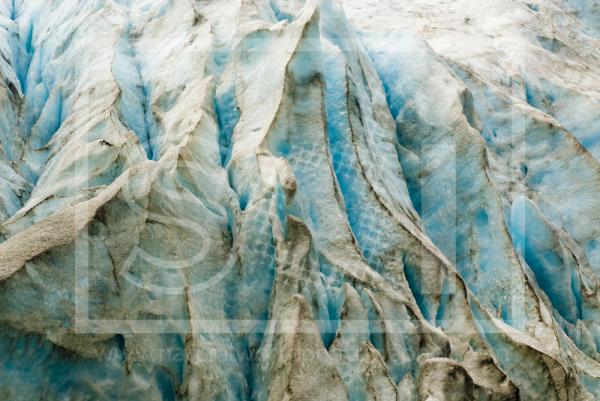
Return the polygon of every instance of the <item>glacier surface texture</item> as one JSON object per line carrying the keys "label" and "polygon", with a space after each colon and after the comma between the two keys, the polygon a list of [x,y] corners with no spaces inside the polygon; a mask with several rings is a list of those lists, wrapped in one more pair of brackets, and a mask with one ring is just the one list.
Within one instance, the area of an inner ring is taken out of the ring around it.
{"label": "glacier surface texture", "polygon": [[89,400],[321,401],[600,400],[600,1],[591,0],[0,0],[0,401]]}

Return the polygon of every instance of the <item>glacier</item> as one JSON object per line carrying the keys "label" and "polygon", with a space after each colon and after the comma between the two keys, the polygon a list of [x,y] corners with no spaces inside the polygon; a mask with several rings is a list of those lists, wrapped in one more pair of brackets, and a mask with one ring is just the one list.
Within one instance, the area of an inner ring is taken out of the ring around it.
{"label": "glacier", "polygon": [[10,401],[59,400],[195,400],[301,401],[600,400],[600,2],[591,0],[0,0],[0,399]]}

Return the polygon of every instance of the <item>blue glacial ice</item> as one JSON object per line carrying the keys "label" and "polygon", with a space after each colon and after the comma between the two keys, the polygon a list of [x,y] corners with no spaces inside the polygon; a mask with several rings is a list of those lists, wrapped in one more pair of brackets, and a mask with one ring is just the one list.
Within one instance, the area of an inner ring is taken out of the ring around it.
{"label": "blue glacial ice", "polygon": [[434,1],[291,0],[213,1],[92,0],[88,1],[2,0],[0,6],[0,398],[4,400],[431,400],[600,400],[600,161],[600,62],[595,1],[547,0],[533,2],[496,0]]}

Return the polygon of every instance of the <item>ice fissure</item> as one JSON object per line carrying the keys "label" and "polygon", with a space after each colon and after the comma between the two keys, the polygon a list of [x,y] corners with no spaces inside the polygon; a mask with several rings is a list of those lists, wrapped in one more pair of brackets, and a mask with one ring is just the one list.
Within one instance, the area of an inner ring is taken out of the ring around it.
{"label": "ice fissure", "polygon": [[0,395],[7,400],[63,400],[102,399],[279,401],[284,400],[600,400],[600,239],[598,141],[600,46],[593,27],[599,12],[588,2],[545,0],[537,3],[466,0],[462,2],[325,0],[109,0],[71,1],[5,0],[0,3]]}

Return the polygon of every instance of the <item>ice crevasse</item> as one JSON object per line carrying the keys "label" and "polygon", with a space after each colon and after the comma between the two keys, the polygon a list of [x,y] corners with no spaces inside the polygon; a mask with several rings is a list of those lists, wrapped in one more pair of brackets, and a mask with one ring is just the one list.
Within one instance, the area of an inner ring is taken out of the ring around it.
{"label": "ice crevasse", "polygon": [[418,0],[0,0],[0,400],[352,400],[600,400],[600,6],[596,0]]}

